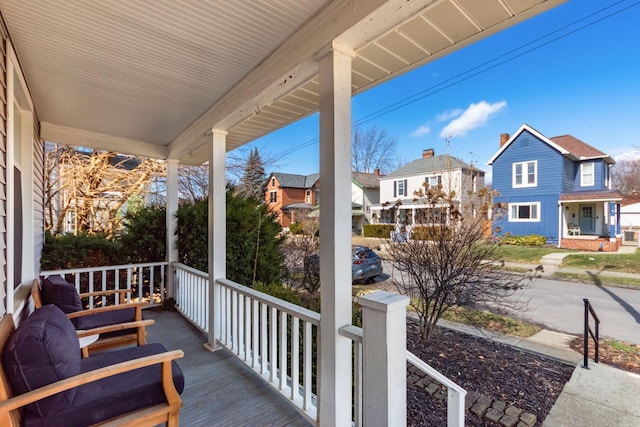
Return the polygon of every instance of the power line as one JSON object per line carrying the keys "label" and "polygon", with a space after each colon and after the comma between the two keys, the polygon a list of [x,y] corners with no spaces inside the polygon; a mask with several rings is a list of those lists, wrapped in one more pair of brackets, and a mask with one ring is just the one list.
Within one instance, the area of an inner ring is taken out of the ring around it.
{"label": "power line", "polygon": [[[542,48],[603,21],[637,6],[640,2],[636,2],[558,36],[517,54],[513,56],[509,56],[525,48],[557,34],[593,17],[609,10],[627,0],[620,0],[596,11],[522,45],[499,55],[430,87],[413,94],[391,104],[381,108],[358,119],[353,122],[354,126],[361,125],[389,114],[416,102],[445,90],[470,79]],[[279,155],[284,156],[312,145],[318,142],[320,138],[316,137],[282,151]],[[500,61],[503,57],[507,59]]]}

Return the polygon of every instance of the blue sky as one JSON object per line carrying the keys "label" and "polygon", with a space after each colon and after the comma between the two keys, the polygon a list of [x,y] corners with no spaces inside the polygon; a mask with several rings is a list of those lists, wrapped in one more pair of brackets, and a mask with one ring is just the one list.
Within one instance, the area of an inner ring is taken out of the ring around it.
{"label": "blue sky", "polygon": [[[359,126],[385,129],[397,142],[397,157],[406,162],[419,158],[423,149],[434,148],[437,155],[448,153],[468,162],[474,162],[491,176],[491,168],[485,164],[497,150],[501,133],[512,134],[525,122],[548,137],[570,134],[615,157],[640,149],[640,2],[627,0],[571,0],[562,5],[359,95],[352,102],[354,122],[366,120]],[[269,157],[287,153],[274,169],[279,172],[310,174],[319,171],[318,116],[314,115],[255,141],[249,147],[256,146]],[[394,110],[388,106],[414,100]]]}

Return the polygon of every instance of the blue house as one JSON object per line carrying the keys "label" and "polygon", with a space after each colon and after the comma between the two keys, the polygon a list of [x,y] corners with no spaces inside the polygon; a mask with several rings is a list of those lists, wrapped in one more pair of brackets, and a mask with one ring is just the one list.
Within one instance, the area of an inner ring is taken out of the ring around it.
{"label": "blue house", "polygon": [[620,208],[621,194],[611,189],[611,171],[614,161],[610,156],[570,135],[548,138],[524,123],[512,137],[502,133],[499,150],[487,163],[493,167],[493,188],[500,193],[496,199],[506,210],[504,215],[494,218],[494,232],[498,235],[524,235],[537,234],[545,236],[548,242],[564,248],[591,250],[616,251],[621,240],[620,227]]}

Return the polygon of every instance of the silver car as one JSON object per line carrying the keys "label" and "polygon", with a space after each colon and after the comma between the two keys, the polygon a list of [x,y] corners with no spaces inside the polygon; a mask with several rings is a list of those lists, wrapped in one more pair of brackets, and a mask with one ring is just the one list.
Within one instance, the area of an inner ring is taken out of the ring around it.
{"label": "silver car", "polygon": [[382,263],[381,260],[373,250],[366,246],[358,246],[354,245],[352,248],[352,282],[365,282],[370,280],[383,273]]}

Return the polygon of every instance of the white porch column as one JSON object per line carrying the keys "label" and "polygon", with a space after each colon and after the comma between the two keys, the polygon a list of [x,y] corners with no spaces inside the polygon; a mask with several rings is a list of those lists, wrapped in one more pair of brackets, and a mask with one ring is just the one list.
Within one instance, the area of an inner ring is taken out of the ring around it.
{"label": "white porch column", "polygon": [[321,426],[351,426],[352,377],[351,366],[351,341],[339,335],[339,327],[351,324],[352,309],[351,294],[351,63],[354,52],[334,41],[328,49],[317,56],[319,61],[320,161],[321,198],[320,203],[320,252],[321,302],[320,349],[319,422]]}
{"label": "white porch column", "polygon": [[226,130],[212,129],[212,140],[209,161],[208,225],[208,255],[209,289],[209,309],[208,342],[204,345],[212,351],[219,349],[218,340],[220,336],[221,315],[220,304],[220,287],[215,283],[215,279],[226,278],[226,207],[225,174]]}
{"label": "white porch column", "polygon": [[376,292],[358,298],[363,311],[363,425],[402,426],[406,425],[406,307],[409,302],[409,297],[381,291]]}
{"label": "white porch column", "polygon": [[169,264],[166,274],[167,294],[167,298],[175,298],[175,277],[173,271],[172,263],[178,261],[177,234],[176,236],[177,226],[178,194],[178,168],[179,160],[167,159],[167,166],[166,197],[166,259]]}

